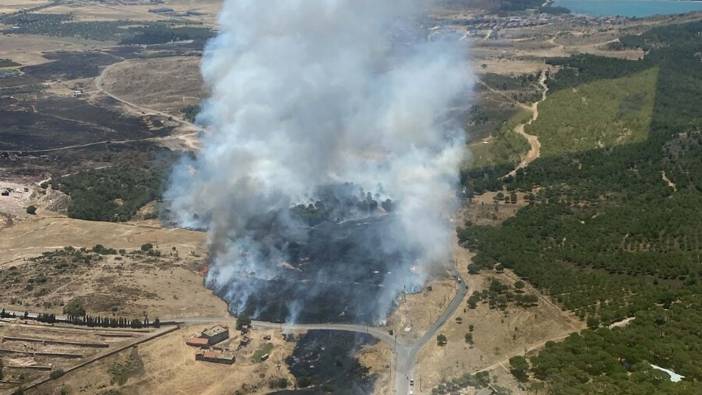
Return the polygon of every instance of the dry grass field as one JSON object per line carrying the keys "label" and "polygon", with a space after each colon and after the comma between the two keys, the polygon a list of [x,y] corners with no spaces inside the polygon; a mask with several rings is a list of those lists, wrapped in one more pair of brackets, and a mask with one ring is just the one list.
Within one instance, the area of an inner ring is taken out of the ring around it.
{"label": "dry grass field", "polygon": [[199,68],[200,64],[200,57],[169,57],[165,58],[130,60],[113,65],[104,73],[102,82],[104,89],[112,94],[137,105],[178,116],[182,116],[181,111],[185,107],[198,104],[205,94]]}
{"label": "dry grass field", "polygon": [[[1,274],[8,284],[0,294],[0,305],[17,310],[42,311],[60,313],[63,305],[77,296],[91,313],[118,314],[125,316],[140,316],[145,312],[152,316],[168,317],[193,316],[226,316],[226,304],[204,287],[202,274],[205,254],[205,233],[179,229],[164,229],[157,222],[111,223],[84,221],[61,217],[40,216],[25,219],[0,229]],[[120,251],[115,255],[101,255],[90,252],[97,244]],[[146,244],[151,244],[160,255],[144,253],[139,249]],[[64,246],[77,250],[69,254],[64,252]]]}
{"label": "dry grass field", "polygon": [[0,267],[5,267],[20,263],[25,258],[39,255],[43,252],[62,248],[67,246],[91,248],[97,244],[117,249],[136,249],[146,243],[151,243],[162,251],[168,252],[175,246],[181,256],[184,257],[192,254],[201,255],[205,253],[205,241],[206,237],[205,233],[179,229],[167,229],[152,223],[114,223],[77,220],[63,217],[40,217],[19,223],[12,227],[0,229],[0,249],[3,253],[0,263]]}
{"label": "dry grass field", "polygon": [[50,61],[43,56],[44,53],[56,51],[84,51],[97,50],[103,48],[111,43],[93,41],[61,37],[52,37],[26,34],[18,35],[10,34],[2,36],[2,44],[0,47],[0,58],[9,59],[23,66],[35,65],[45,63]]}
{"label": "dry grass field", "polygon": [[[560,340],[569,334],[585,328],[585,324],[565,313],[555,305],[541,298],[537,307],[525,308],[509,306],[505,311],[490,308],[485,304],[480,304],[473,311],[464,304],[465,309],[459,309],[441,330],[448,340],[448,345],[441,347],[434,341],[428,344],[419,355],[415,380],[421,380],[423,391],[417,393],[430,393],[431,388],[446,380],[461,376],[465,373],[502,368],[512,356],[521,355],[541,347],[548,341]],[[507,272],[502,274],[492,273],[467,276],[470,293],[487,288],[492,277],[513,285],[516,279]],[[470,332],[469,325],[473,325],[473,345],[468,344],[463,337]]]}
{"label": "dry grass field", "polygon": [[440,315],[444,310],[456,293],[456,282],[452,279],[445,279],[431,282],[422,292],[407,295],[402,297],[398,306],[389,317],[386,325],[388,329],[393,331],[397,335],[399,339],[411,340],[415,340],[421,337]]}
{"label": "dry grass field", "polygon": [[[49,5],[39,12],[49,14],[71,14],[76,21],[108,21],[119,20],[142,21],[166,21],[176,17],[198,23],[209,25],[214,25],[217,15],[222,4],[222,0],[167,0],[160,4],[152,4],[111,0],[98,2],[87,1],[69,2],[57,2],[53,5],[47,0],[9,0],[7,4],[0,4],[0,13],[10,13],[43,5]],[[161,8],[173,9],[175,14],[149,12]]]}
{"label": "dry grass field", "polygon": [[386,343],[379,342],[371,346],[367,346],[363,348],[358,352],[357,356],[361,364],[369,369],[369,373],[377,376],[374,395],[383,395],[392,393],[393,383],[392,381],[391,366],[393,355],[392,351]]}
{"label": "dry grass field", "polygon": [[[488,192],[473,197],[471,203],[463,210],[459,216],[461,224],[467,221],[477,225],[498,225],[507,219],[513,217],[519,209],[529,204],[524,198],[524,193],[516,193],[517,199],[516,203],[507,202],[497,199],[498,192]],[[509,198],[510,194],[506,191],[502,193]]]}
{"label": "dry grass field", "polygon": [[[468,298],[474,293],[489,289],[492,279],[512,287],[519,279],[508,270],[500,273],[483,271],[474,275],[468,273],[468,266],[475,254],[459,246],[456,241],[454,248],[454,259],[457,269],[466,281],[468,292],[461,306],[439,331],[449,340],[446,346],[439,346],[434,338],[419,352],[415,374],[415,394],[429,394],[434,387],[441,383],[466,374],[487,371],[491,374],[492,382],[509,389],[515,394],[524,394],[508,370],[508,359],[513,356],[532,352],[543,347],[546,341],[559,340],[571,333],[584,329],[585,324],[572,315],[564,311],[532,287],[526,283],[522,293],[538,296],[537,306],[525,308],[509,303],[506,309],[490,308],[487,302],[479,302],[474,310],[469,307]],[[462,221],[468,220],[482,225],[495,226],[515,215],[517,210],[527,204],[520,193],[516,204],[495,203],[496,193],[487,193],[476,197],[457,217]],[[466,336],[471,333],[473,344],[466,342]],[[421,311],[423,307],[415,306],[414,312]]]}
{"label": "dry grass field", "polygon": [[83,251],[69,248],[50,252],[27,260],[23,263],[0,272],[0,277],[5,286],[0,293],[0,305],[16,311],[52,312],[61,315],[63,306],[75,299],[79,300],[89,314],[125,317],[141,317],[145,314],[154,317],[167,318],[209,316],[221,317],[227,314],[226,304],[203,286],[203,279],[199,272],[203,263],[187,256],[182,259],[176,255],[178,250],[167,251],[164,256],[156,256],[157,250],[146,252],[139,250],[120,251],[114,255],[87,250]]}
{"label": "dry grass field", "polygon": [[17,12],[24,9],[30,9],[36,7],[46,5],[51,3],[47,0],[7,0],[0,3],[0,14]]}

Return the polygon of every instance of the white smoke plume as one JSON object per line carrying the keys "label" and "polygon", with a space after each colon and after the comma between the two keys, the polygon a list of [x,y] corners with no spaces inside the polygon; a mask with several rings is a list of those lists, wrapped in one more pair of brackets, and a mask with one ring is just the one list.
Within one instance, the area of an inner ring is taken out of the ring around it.
{"label": "white smoke plume", "polygon": [[[400,291],[419,288],[435,265],[448,262],[453,228],[447,219],[455,207],[459,165],[463,160],[465,144],[461,123],[451,122],[450,110],[466,99],[472,85],[464,42],[429,38],[421,19],[428,13],[423,1],[415,0],[226,0],[221,14],[219,35],[207,45],[201,69],[210,94],[198,119],[209,126],[202,139],[202,149],[195,158],[184,159],[174,170],[165,202],[178,225],[209,229],[212,259],[207,283],[231,300],[238,300],[230,308],[236,313],[257,290],[250,282],[239,282],[235,288],[227,286],[245,276],[267,281],[284,275],[286,255],[252,236],[246,228],[251,221],[299,203],[313,202],[318,187],[349,182],[381,199],[393,199],[393,231],[386,234],[381,245],[419,253],[418,258],[401,262],[401,269],[386,276],[373,313],[377,320],[382,320]],[[300,310],[300,301],[291,300],[295,311]],[[328,273],[318,279],[330,282]]]}

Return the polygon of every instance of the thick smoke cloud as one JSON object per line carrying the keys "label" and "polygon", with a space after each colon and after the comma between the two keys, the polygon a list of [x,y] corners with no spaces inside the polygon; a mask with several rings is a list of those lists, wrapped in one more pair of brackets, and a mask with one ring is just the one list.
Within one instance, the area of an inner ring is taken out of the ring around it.
{"label": "thick smoke cloud", "polygon": [[[376,320],[383,320],[399,292],[420,287],[433,270],[449,260],[452,225],[447,221],[455,206],[458,167],[464,156],[464,131],[451,117],[450,110],[460,105],[470,90],[471,81],[465,50],[456,39],[429,38],[421,21],[427,12],[418,0],[227,0],[220,16],[220,33],[205,50],[201,71],[211,93],[198,119],[209,127],[196,158],[185,158],[174,170],[166,199],[171,215],[180,226],[209,229],[212,262],[207,280],[210,286],[230,301],[232,310],[239,313],[251,298],[262,292],[262,283],[306,271],[304,265],[290,265],[290,240],[303,244],[316,235],[287,210],[294,205],[315,202],[324,186],[349,184],[378,201],[393,200],[392,215],[380,208],[330,219],[337,222],[367,216],[388,218],[377,241],[356,247],[372,254],[385,252],[396,259],[377,283],[379,294],[372,306],[364,306]],[[344,265],[308,275],[303,291],[314,292],[318,284],[343,280]],[[299,289],[286,304],[289,320],[307,307]],[[251,230],[253,225],[275,216],[273,230],[279,237]]]}

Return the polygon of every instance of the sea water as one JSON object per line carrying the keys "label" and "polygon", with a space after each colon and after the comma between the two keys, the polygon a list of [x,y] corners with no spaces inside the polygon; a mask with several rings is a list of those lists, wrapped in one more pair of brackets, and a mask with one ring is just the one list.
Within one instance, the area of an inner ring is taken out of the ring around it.
{"label": "sea water", "polygon": [[611,16],[644,17],[658,15],[668,15],[685,13],[693,11],[702,11],[702,1],[652,0],[555,0],[553,5],[569,8],[573,14],[585,14],[593,16]]}

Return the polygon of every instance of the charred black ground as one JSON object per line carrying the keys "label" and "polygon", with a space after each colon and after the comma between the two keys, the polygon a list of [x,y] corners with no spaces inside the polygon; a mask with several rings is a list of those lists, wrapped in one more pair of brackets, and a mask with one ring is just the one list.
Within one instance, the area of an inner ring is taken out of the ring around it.
{"label": "charred black ground", "polygon": [[369,373],[368,369],[361,365],[355,355],[365,345],[372,345],[377,341],[368,335],[334,331],[310,331],[299,340],[292,355],[286,359],[290,371],[296,378],[299,389],[282,391],[271,393],[277,395],[309,395],[324,394],[363,395],[372,393],[376,377]]}
{"label": "charred black ground", "polygon": [[[315,204],[293,207],[284,217],[279,213],[251,224],[250,237],[288,256],[286,264],[273,279],[261,279],[254,273],[237,278],[225,286],[218,288],[212,281],[209,285],[215,292],[229,302],[233,313],[247,315],[257,319],[276,322],[305,322],[309,323],[334,322],[372,323],[379,320],[377,308],[389,281],[410,277],[406,263],[416,257],[416,252],[404,251],[393,243],[394,237],[386,237],[395,231],[397,217],[392,214],[392,201],[382,201],[351,186],[347,185],[319,193],[320,199]],[[289,225],[291,221],[280,219],[288,216],[294,219],[295,226]],[[239,290],[256,289],[250,296]]]}

